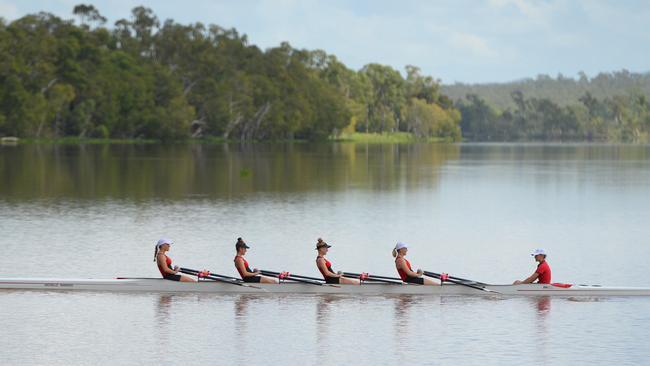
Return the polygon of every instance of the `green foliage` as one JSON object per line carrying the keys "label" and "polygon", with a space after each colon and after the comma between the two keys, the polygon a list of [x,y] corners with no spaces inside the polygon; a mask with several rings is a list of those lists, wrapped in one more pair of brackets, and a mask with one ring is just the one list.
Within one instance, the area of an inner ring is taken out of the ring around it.
{"label": "green foliage", "polygon": [[587,93],[600,100],[609,99],[622,95],[628,95],[634,93],[650,96],[650,73],[632,73],[626,70],[609,73],[601,73],[591,78],[581,72],[576,79],[559,75],[555,78],[545,75],[539,75],[534,79],[526,79],[505,83],[465,84],[461,83],[441,86],[441,91],[455,101],[465,99],[467,95],[476,95],[483,99],[489,104],[499,109],[515,108],[516,106],[511,96],[513,92],[520,92],[529,98],[542,99],[547,99],[561,107],[579,104],[581,98]]}
{"label": "green foliage", "polygon": [[[106,20],[94,6],[81,4],[74,7],[73,14],[79,18],[80,26],[47,13],[29,15],[10,23],[0,23],[0,134],[39,139],[44,138],[60,139],[65,137],[92,138],[177,140],[192,137],[211,139],[267,140],[305,139],[321,140],[344,131],[362,130],[377,132],[412,131],[422,136],[458,140],[458,112],[448,98],[439,94],[439,81],[421,75],[416,67],[408,66],[406,80],[396,69],[372,63],[357,72],[346,67],[333,56],[321,51],[298,50],[285,43],[265,51],[248,44],[248,38],[234,30],[199,23],[184,25],[168,20],[162,24],[152,10],[141,6],[133,9],[130,19],[119,19],[112,29],[102,27]],[[407,113],[414,115],[426,125],[417,130],[405,120]]]}
{"label": "green foliage", "polygon": [[513,92],[512,97],[515,107],[499,111],[490,106],[481,98],[475,95],[469,95],[457,105],[462,115],[461,128],[466,139],[476,141],[599,141],[622,142],[646,142],[650,134],[650,106],[645,95],[633,94],[626,96],[617,96],[600,100],[587,93],[580,98],[580,104],[564,106],[555,103],[548,99],[527,98],[520,92]]}
{"label": "green foliage", "polygon": [[435,136],[455,141],[460,140],[461,135],[458,123],[460,119],[460,114],[455,110],[446,110],[434,103],[427,103],[425,99],[412,98],[406,109],[405,119],[408,131],[419,137],[428,137]]}

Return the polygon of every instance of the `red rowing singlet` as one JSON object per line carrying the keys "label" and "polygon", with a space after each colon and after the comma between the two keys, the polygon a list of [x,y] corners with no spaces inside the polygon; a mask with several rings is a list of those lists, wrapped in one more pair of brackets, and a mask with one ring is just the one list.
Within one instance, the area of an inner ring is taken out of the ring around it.
{"label": "red rowing singlet", "polygon": [[[250,268],[248,263],[244,257],[242,256],[236,255],[234,259],[235,264],[237,260],[237,258],[241,258],[243,260],[245,268],[247,272],[253,272]],[[243,273],[240,271],[239,267],[235,266],[238,271],[242,279],[245,277]]]}
{"label": "red rowing singlet", "polygon": [[[166,254],[165,256],[166,260],[166,264],[169,269],[173,270],[173,267],[171,266],[172,262],[171,258],[169,258]],[[162,267],[158,263],[158,268],[162,276],[164,277],[166,273],[164,271]]]}
{"label": "red rowing singlet", "polygon": [[[397,269],[399,275],[402,280],[405,281],[407,278],[408,277],[405,271],[400,268],[401,269]],[[402,257],[403,260],[405,261],[408,268],[408,269],[412,271],[410,263],[407,259]],[[396,262],[399,257],[395,259]]]}
{"label": "red rowing singlet", "polygon": [[[331,262],[325,258],[321,256],[317,256],[316,260],[318,264],[318,259],[321,258],[325,260],[325,264],[327,269],[331,272],[334,273]],[[326,279],[329,277],[317,264],[317,267],[321,273],[325,280]]]}
{"label": "red rowing singlet", "polygon": [[543,284],[550,284],[551,282],[551,271],[550,267],[546,261],[545,259],[544,261],[539,264],[536,270],[536,273],[538,273],[538,283]]}

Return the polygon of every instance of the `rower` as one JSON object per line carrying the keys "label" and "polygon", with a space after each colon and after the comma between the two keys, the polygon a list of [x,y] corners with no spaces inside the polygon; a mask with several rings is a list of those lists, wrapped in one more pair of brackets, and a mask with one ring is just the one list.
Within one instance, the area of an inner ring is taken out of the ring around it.
{"label": "rower", "polygon": [[360,285],[360,279],[354,279],[345,277],[341,274],[335,273],[332,267],[332,263],[324,257],[328,251],[331,246],[329,245],[320,238],[318,238],[317,241],[316,249],[318,253],[316,260],[317,267],[323,276],[326,283],[331,284],[341,284]]}
{"label": "rower", "polygon": [[546,260],[547,255],[544,249],[540,248],[536,248],[530,255],[534,257],[535,261],[539,263],[534,273],[524,280],[518,280],[514,281],[514,285],[534,283],[536,281],[540,284],[551,284],[551,270]]}
{"label": "rower", "polygon": [[440,285],[440,283],[432,279],[423,276],[423,271],[419,269],[416,273],[412,269],[409,261],[405,257],[408,250],[408,246],[402,242],[398,242],[392,252],[392,254],[395,259],[396,268],[403,282],[424,285]]}
{"label": "rower", "polygon": [[172,242],[171,240],[165,238],[161,238],[157,243],[155,247],[154,262],[156,262],[159,270],[163,278],[168,280],[184,282],[197,282],[191,278],[184,275],[178,274],[180,268],[177,266],[172,267],[172,260],[166,254],[170,249]]}
{"label": "rower", "polygon": [[248,263],[244,257],[247,251],[250,247],[245,243],[241,237],[237,239],[235,247],[236,251],[236,255],[234,259],[235,266],[241,277],[244,282],[253,283],[267,283],[274,284],[278,283],[276,279],[260,275],[260,271],[257,269],[251,270]]}

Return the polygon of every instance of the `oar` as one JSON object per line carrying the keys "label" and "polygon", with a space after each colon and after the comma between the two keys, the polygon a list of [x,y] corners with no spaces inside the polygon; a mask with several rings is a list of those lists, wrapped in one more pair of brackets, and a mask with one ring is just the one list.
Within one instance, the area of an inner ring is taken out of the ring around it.
{"label": "oar", "polygon": [[[324,281],[324,279],[306,276],[298,275],[291,274],[290,276],[302,279],[317,281]],[[276,277],[281,274],[280,272],[276,272],[267,270],[261,270],[261,274],[269,276]]]}
{"label": "oar", "polygon": [[[390,277],[374,275],[369,275],[369,278],[380,279],[387,280],[398,281],[402,282],[402,278]],[[357,273],[345,272],[343,272],[343,275],[347,276],[351,276],[358,277],[361,275]]]}
{"label": "oar", "polygon": [[[448,276],[448,279],[452,279],[458,281],[463,281],[471,284],[482,285],[487,285],[486,283],[480,282],[474,280],[466,279],[458,277],[452,276]],[[440,274],[439,273],[431,272],[430,273],[436,276],[440,276]]]}
{"label": "oar", "polygon": [[[325,286],[325,285],[333,287],[341,287],[333,284],[327,284],[322,282],[318,282],[314,280],[306,279],[301,278],[307,276],[302,276],[292,275],[290,274],[289,276],[282,278],[289,280],[302,283],[321,286]],[[280,278],[281,273],[270,271],[261,271],[262,274],[265,274],[270,276],[274,276]]]}
{"label": "oar", "polygon": [[[367,275],[369,276],[365,278],[361,281],[369,281],[385,283],[392,284],[401,285],[405,284],[400,280],[402,279],[397,279],[401,282],[397,282],[393,280],[389,280],[381,278],[377,278],[371,275]],[[361,279],[361,274],[350,273],[348,272],[343,272],[343,275],[348,277],[352,277],[356,278]]]}
{"label": "oar", "polygon": [[[450,276],[443,280],[446,281],[456,284],[468,287],[482,291],[500,294],[500,292],[491,290],[486,288],[474,285],[461,281],[456,280],[451,278]],[[440,274],[432,272],[427,271],[423,271],[424,275],[435,278],[441,280],[441,285],[443,281],[441,278],[442,277]]]}
{"label": "oar", "polygon": [[[245,287],[255,288],[263,290],[263,288],[252,285],[247,284],[242,281],[235,278],[221,275],[209,274],[204,277],[214,281],[229,284]],[[198,277],[201,272],[196,270],[185,268],[180,268],[180,272]]]}
{"label": "oar", "polygon": [[[239,278],[233,277],[219,274],[215,273],[210,273],[211,276],[213,276],[225,279],[236,281],[243,281]],[[192,270],[194,269],[182,268],[181,266],[180,270],[183,271],[187,271],[199,273],[202,271]]]}

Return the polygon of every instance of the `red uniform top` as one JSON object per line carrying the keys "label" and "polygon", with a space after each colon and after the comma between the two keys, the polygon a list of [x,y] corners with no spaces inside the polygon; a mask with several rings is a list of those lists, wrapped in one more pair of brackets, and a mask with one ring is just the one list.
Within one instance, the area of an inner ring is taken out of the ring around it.
{"label": "red uniform top", "polygon": [[[253,272],[250,268],[248,263],[244,257],[237,255],[236,257],[235,255],[234,261],[236,264],[237,258],[241,258],[243,260],[245,268],[247,272]],[[238,271],[242,279],[245,277],[242,271],[240,271],[239,267],[235,266]]]}
{"label": "red uniform top", "polygon": [[[335,271],[333,271],[331,262],[325,258],[321,256],[318,256],[316,260],[318,261],[319,258],[321,258],[325,260],[325,264],[327,269],[331,272],[333,273]],[[325,279],[327,279],[329,277],[326,272],[322,270],[320,266],[318,266],[319,271],[320,271],[324,278]]]}
{"label": "red uniform top", "polygon": [[[400,268],[397,270],[401,279],[404,281],[406,280],[408,276],[406,272]],[[410,263],[406,258],[402,258],[406,263],[407,266],[410,271],[412,271]],[[397,257],[396,260],[397,262]]]}
{"label": "red uniform top", "polygon": [[539,264],[535,272],[538,274],[538,283],[543,284],[550,284],[551,282],[551,271],[550,267],[546,261],[545,260]]}
{"label": "red uniform top", "polygon": [[[173,267],[171,266],[172,262],[171,258],[169,258],[166,254],[165,256],[166,260],[166,264],[169,269],[173,270]],[[166,273],[164,271],[162,267],[158,263],[158,267],[161,274],[164,277]]]}

